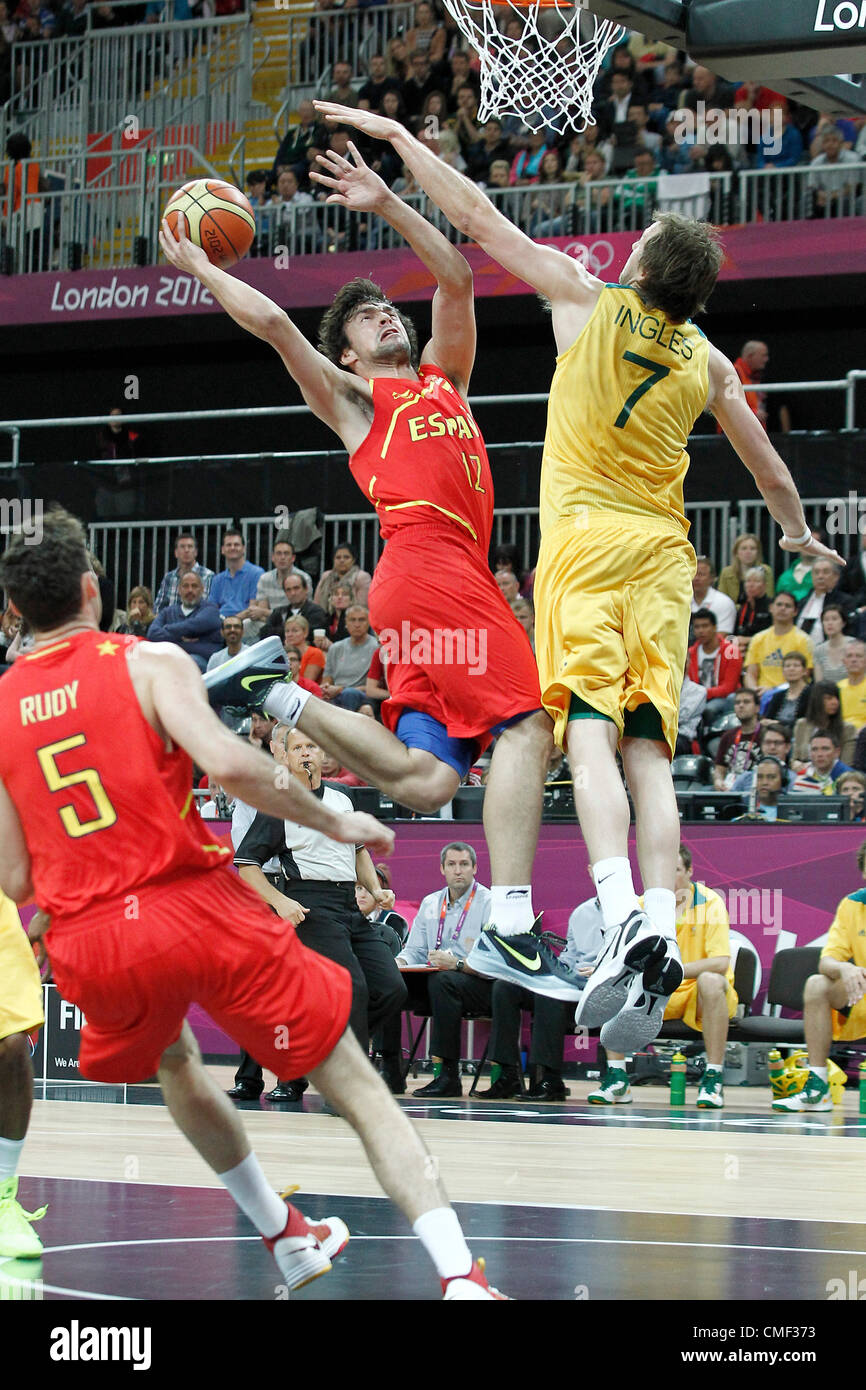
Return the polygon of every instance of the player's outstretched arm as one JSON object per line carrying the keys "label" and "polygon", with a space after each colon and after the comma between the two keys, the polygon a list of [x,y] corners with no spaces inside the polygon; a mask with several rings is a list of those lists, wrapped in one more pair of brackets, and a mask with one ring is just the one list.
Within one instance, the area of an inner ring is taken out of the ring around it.
{"label": "player's outstretched arm", "polygon": [[0,890],[14,902],[23,903],[33,895],[30,857],[21,823],[16,808],[4,786],[0,780]]}
{"label": "player's outstretched arm", "polygon": [[164,220],[159,235],[160,245],[168,262],[186,273],[195,275],[236,322],[247,331],[271,344],[281,357],[288,372],[297,383],[307,404],[314,413],[343,439],[346,432],[358,424],[357,397],[370,394],[367,384],[342,372],[319,353],[274,301],[252,287],[211,264],[203,250],[186,238],[183,214],[177,218],[178,236],[176,240]]}
{"label": "player's outstretched arm", "polygon": [[553,248],[536,243],[500,213],[480,189],[456,170],[441,160],[397,122],[372,112],[347,108],[333,103],[315,102],[315,106],[329,122],[353,125],[375,139],[388,140],[424,190],[455,227],[480,246],[499,264],[554,303],[583,299],[591,303],[598,291],[598,281],[572,258]]}
{"label": "player's outstretched arm", "polygon": [[832,559],[843,566],[844,558],[812,537],[797,490],[787,466],[773,447],[763,427],[749,406],[739,378],[731,362],[717,348],[710,346],[708,408],[718,421],[741,460],[752,474],[770,513],[783,530],[780,548]]}
{"label": "player's outstretched arm", "polygon": [[311,172],[311,178],[333,191],[326,200],[359,212],[372,212],[384,218],[407,242],[438,283],[432,309],[432,337],[421,359],[435,362],[458,387],[467,388],[474,363],[476,336],[474,314],[473,274],[463,255],[444,235],[415,209],[404,203],[364,161],[354,144],[350,143],[351,161],[331,151],[317,159],[319,169]]}

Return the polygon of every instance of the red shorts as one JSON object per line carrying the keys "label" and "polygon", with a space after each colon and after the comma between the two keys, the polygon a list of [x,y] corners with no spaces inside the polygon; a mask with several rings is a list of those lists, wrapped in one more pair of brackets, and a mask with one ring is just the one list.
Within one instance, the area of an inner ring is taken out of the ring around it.
{"label": "red shorts", "polygon": [[228,868],[143,886],[125,899],[97,903],[83,913],[55,920],[45,939],[56,983],[63,996],[82,1010],[86,1020],[81,1034],[80,1075],[105,1082],[136,1082],[155,1074],[162,1052],[177,1040],[191,1002],[199,1003],[222,1029],[263,1066],[281,1077],[303,1076],[328,1056],[347,1027],[353,991],[348,971],[301,945],[293,926],[276,915]]}
{"label": "red shorts", "polygon": [[409,708],[432,716],[445,726],[450,737],[478,739],[482,749],[490,742],[490,731],[510,719],[542,707],[537,666],[528,637],[500,591],[483,557],[468,537],[465,542],[450,524],[434,523],[404,528],[389,540],[378,563],[369,594],[371,624],[383,647],[390,698],[382,707],[383,722],[393,731],[402,712]]}

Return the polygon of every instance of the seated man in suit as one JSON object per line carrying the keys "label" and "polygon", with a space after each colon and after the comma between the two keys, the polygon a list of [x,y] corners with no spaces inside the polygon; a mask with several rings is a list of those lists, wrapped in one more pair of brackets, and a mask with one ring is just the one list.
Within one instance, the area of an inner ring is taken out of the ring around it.
{"label": "seated man in suit", "polygon": [[[723,1073],[729,1021],[735,1014],[738,1001],[733,985],[728,913],[723,899],[704,884],[692,881],[692,856],[688,847],[680,844],[675,883],[677,940],[684,964],[684,979],[669,999],[664,1015],[665,1020],[680,1020],[705,1038],[707,1062],[697,1097],[698,1108],[723,1108]],[[608,1068],[599,1088],[586,1097],[592,1104],[630,1103],[632,1098],[622,1055],[607,1051]]]}
{"label": "seated man in suit", "polygon": [[[492,1024],[488,1053],[493,1063],[491,1088],[477,1093],[479,1099],[504,1100],[522,1096],[519,1059],[519,1045],[523,1009],[533,1011],[533,1020],[529,1065],[534,1078],[525,1098],[535,1101],[560,1101],[569,1098],[562,1077],[564,1036],[573,1021],[575,1004],[540,995],[498,979],[492,991]],[[603,943],[603,918],[598,898],[591,898],[576,907],[569,918],[566,945],[559,958],[560,963],[577,972],[595,961]]]}
{"label": "seated man in suit", "polygon": [[171,604],[159,612],[150,627],[146,640],[171,642],[183,647],[204,673],[207,668],[208,659],[223,646],[220,612],[216,604],[204,599],[203,580],[192,569],[181,577],[178,590],[179,602]]}

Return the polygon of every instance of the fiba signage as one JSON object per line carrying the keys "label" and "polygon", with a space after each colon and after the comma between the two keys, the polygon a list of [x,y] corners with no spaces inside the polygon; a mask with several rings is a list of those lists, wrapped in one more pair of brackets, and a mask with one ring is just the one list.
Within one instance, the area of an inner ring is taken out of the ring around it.
{"label": "fiba signage", "polygon": [[856,3],[852,0],[839,0],[838,4],[832,0],[817,0],[817,11],[814,24],[814,33],[830,33],[855,29],[866,29],[866,0]]}

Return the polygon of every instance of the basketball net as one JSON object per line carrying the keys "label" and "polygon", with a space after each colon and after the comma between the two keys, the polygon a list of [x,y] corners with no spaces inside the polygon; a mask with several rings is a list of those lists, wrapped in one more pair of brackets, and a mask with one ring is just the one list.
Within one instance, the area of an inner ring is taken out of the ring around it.
{"label": "basketball net", "polygon": [[[593,85],[607,50],[622,38],[627,30],[607,20],[601,20],[580,5],[562,0],[527,0],[522,5],[512,0],[443,0],[459,29],[480,56],[481,96],[477,120],[482,123],[491,117],[513,115],[532,130],[552,128],[561,133],[569,129],[580,132],[590,123]],[[551,15],[555,37],[548,37],[538,29],[541,17]],[[520,37],[502,32],[509,21],[516,19],[523,29]]]}

